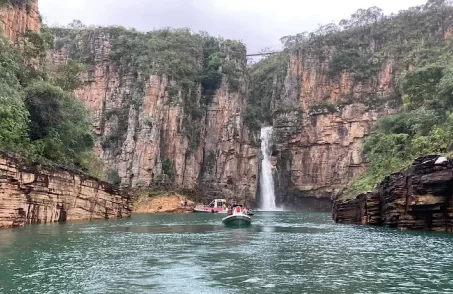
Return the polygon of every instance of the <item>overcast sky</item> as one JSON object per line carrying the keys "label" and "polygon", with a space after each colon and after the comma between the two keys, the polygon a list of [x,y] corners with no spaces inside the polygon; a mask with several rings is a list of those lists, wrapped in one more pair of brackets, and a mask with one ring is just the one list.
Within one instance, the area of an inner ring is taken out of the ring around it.
{"label": "overcast sky", "polygon": [[88,25],[119,25],[144,31],[165,27],[172,27],[176,28],[187,27],[197,32],[201,30],[206,31],[215,36],[241,40],[247,45],[249,53],[256,52],[265,47],[278,48],[280,43],[279,39],[284,36],[291,35],[305,31],[312,31],[317,28],[319,24],[325,24],[333,21],[337,23],[342,19],[347,18],[358,9],[379,6],[387,14],[418,5],[426,3],[427,0],[292,0],[127,0],[78,0],[74,1],[62,0],[39,0],[40,10],[46,22],[51,25],[56,23],[65,25],[77,19]]}

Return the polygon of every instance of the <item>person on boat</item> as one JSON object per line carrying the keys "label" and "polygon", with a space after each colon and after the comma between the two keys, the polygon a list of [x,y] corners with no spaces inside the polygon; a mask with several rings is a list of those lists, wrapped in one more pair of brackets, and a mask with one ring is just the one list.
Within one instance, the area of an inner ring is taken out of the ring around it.
{"label": "person on boat", "polygon": [[230,215],[232,215],[233,211],[232,213],[232,207],[230,206],[228,206],[227,214]]}
{"label": "person on boat", "polygon": [[242,211],[244,214],[247,214],[248,212],[247,206],[246,208],[245,205]]}

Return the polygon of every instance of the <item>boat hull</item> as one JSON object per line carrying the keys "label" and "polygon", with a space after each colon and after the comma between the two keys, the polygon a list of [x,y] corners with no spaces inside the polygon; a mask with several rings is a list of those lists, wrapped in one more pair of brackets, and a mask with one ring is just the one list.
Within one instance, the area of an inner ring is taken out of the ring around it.
{"label": "boat hull", "polygon": [[249,226],[251,223],[251,219],[249,216],[245,215],[231,215],[222,219],[222,223],[227,226],[233,226],[238,227]]}
{"label": "boat hull", "polygon": [[217,209],[213,209],[199,208],[194,208],[194,212],[197,213],[215,213],[226,214],[227,212],[226,210],[222,209],[221,210]]}

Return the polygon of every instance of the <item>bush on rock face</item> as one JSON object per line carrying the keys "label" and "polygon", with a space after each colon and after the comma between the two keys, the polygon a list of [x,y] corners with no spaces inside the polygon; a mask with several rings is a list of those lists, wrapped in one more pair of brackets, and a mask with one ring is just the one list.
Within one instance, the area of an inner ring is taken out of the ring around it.
{"label": "bush on rock face", "polygon": [[45,51],[50,47],[46,43],[52,38],[47,38],[46,34],[26,33],[20,41],[22,45],[18,48],[12,48],[6,39],[0,36],[0,150],[12,152],[29,160],[47,164],[55,164],[87,171],[97,176],[103,176],[99,169],[100,164],[92,164],[98,162],[93,155],[94,137],[90,115],[88,111],[81,102],[72,94],[72,90],[79,86],[78,74],[81,66],[72,61],[56,69],[47,64]]}

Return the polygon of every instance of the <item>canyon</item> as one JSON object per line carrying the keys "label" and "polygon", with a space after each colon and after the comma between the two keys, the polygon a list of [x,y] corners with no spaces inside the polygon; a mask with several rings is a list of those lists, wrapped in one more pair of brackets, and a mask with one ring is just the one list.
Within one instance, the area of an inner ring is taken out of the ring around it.
{"label": "canyon", "polygon": [[[408,43],[423,43],[424,35],[430,40],[425,47],[442,46],[449,37],[450,22],[446,21],[438,28],[423,27],[418,34],[412,34],[411,21],[421,21],[419,16],[410,16],[408,22],[402,17],[388,18],[376,31],[369,31],[366,27],[316,35],[306,47],[287,49],[280,55],[287,56],[286,70],[281,77],[276,73],[268,73],[275,76],[271,92],[260,98],[270,100],[269,120],[261,124],[273,126],[272,155],[273,172],[277,205],[286,208],[330,211],[332,203],[352,180],[364,173],[367,163],[363,155],[363,142],[379,118],[399,111],[402,104],[402,94],[398,83],[403,75],[417,66],[417,60],[408,60],[403,56],[416,49],[392,45],[393,37]],[[193,142],[185,130],[187,111],[181,92],[175,102],[171,88],[179,83],[166,75],[152,73],[145,77],[138,69],[139,65],[120,65],[111,59],[117,50],[111,50],[122,36],[106,28],[82,28],[74,35],[79,37],[79,50],[85,50],[89,60],[94,60],[92,68],[83,75],[84,85],[75,92],[95,112],[98,155],[117,171],[123,185],[127,187],[146,186],[157,188],[162,185],[190,191],[199,196],[196,200],[208,202],[214,198],[223,197],[231,201],[242,201],[252,206],[260,203],[259,178],[260,170],[259,129],[250,127],[243,118],[250,100],[249,93],[254,84],[247,75],[245,48],[238,54],[232,54],[231,41],[227,40],[220,45],[224,60],[233,60],[239,77],[239,87],[233,90],[226,75],[210,103],[199,119],[189,123],[198,125],[201,131],[199,142]],[[56,43],[65,44],[51,54],[54,62],[64,62],[70,56],[69,31],[60,30],[56,34]],[[111,114],[119,110],[124,112],[120,122],[126,130],[123,139],[114,148],[101,144],[112,129],[118,128],[119,117]],[[143,79],[142,101],[137,106],[131,105],[135,90],[134,72]],[[390,24],[386,22],[394,23],[401,27],[390,36],[378,30]],[[167,159],[173,177],[169,182],[163,168]],[[341,63],[342,58],[353,58],[349,67]],[[199,87],[195,107],[202,107]],[[448,12],[439,17],[447,20]]]}
{"label": "canyon", "polygon": [[[250,207],[260,204],[259,177],[261,169],[260,130],[247,124],[244,114],[250,104],[250,89],[254,87],[247,65],[245,45],[229,40],[218,40],[215,46],[218,55],[206,54],[206,48],[198,48],[192,52],[195,66],[204,70],[214,60],[221,65],[215,70],[221,74],[221,81],[208,102],[204,101],[206,89],[199,77],[178,78],[153,65],[160,60],[146,59],[147,55],[133,55],[148,48],[137,40],[150,37],[154,32],[142,33],[118,27],[103,28],[97,27],[74,26],[62,28],[50,28],[55,37],[54,48],[48,55],[53,64],[62,64],[72,59],[85,65],[81,86],[74,92],[92,111],[96,136],[96,153],[106,163],[108,171],[118,176],[122,189],[145,187],[155,190],[173,190],[193,196],[194,201],[207,202],[215,198],[226,198],[232,202],[243,202]],[[351,181],[365,172],[367,163],[362,153],[364,141],[380,117],[399,112],[402,102],[402,95],[399,82],[404,74],[418,66],[413,48],[429,49],[435,46],[443,46],[451,35],[449,16],[447,12],[440,16],[444,21],[435,28],[416,26],[413,22],[424,22],[419,15],[404,14],[381,19],[372,30],[368,26],[347,28],[313,34],[298,47],[286,46],[281,55],[285,62],[283,73],[269,73],[272,91],[258,99],[269,100],[268,119],[259,123],[273,127],[271,161],[277,206],[285,208],[330,211],[333,203]],[[39,30],[38,0],[34,0],[25,6],[3,6],[0,11],[3,30],[12,41],[25,30]],[[177,30],[160,30],[161,38],[171,40],[172,34],[186,38],[201,38],[192,32],[187,35]],[[177,52],[165,59],[167,63],[180,59],[183,54]],[[388,33],[385,26],[394,24],[395,32]],[[155,43],[160,46],[159,40],[151,38],[148,43]],[[196,85],[188,90],[183,87],[187,83]],[[402,44],[393,44],[396,38]],[[199,40],[208,40],[205,35]]]}

